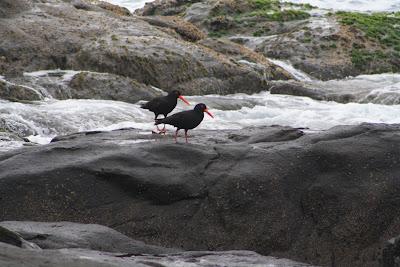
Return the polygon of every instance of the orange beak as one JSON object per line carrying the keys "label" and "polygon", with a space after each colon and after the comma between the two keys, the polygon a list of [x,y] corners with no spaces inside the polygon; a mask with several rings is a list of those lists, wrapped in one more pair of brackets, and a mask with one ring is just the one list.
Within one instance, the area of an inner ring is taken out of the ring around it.
{"label": "orange beak", "polygon": [[190,105],[190,103],[185,99],[184,98],[181,94],[179,97],[179,98],[188,105]]}
{"label": "orange beak", "polygon": [[210,117],[214,118],[214,116],[207,110],[209,109],[205,109],[204,112],[206,112]]}

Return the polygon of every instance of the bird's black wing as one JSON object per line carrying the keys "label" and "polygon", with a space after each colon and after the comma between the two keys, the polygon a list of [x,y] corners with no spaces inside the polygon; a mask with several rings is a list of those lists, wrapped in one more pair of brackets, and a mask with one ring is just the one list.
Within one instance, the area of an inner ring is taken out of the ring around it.
{"label": "bird's black wing", "polygon": [[192,111],[190,110],[188,111],[184,111],[176,113],[163,119],[158,119],[155,124],[157,125],[162,123],[172,125],[176,127],[183,122],[185,122],[186,121],[188,116]]}
{"label": "bird's black wing", "polygon": [[162,105],[167,101],[163,98],[165,97],[157,97],[149,101],[148,102],[141,105],[141,108],[151,110],[149,111],[153,111],[159,109],[161,105]]}

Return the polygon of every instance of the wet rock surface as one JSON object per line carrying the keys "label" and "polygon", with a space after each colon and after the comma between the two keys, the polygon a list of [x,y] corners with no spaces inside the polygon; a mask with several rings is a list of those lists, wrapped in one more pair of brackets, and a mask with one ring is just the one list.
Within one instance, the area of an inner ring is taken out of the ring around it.
{"label": "wet rock surface", "polygon": [[162,95],[162,91],[160,89],[141,83],[131,78],[113,74],[83,71],[59,70],[42,71],[26,73],[21,77],[11,77],[6,80],[0,80],[0,89],[3,84],[5,89],[0,93],[3,99],[22,102],[26,101],[50,99],[64,100],[69,99],[94,99],[124,101],[130,103],[135,103],[141,100],[149,100],[154,97]]}
{"label": "wet rock surface", "polygon": [[250,251],[223,251],[219,252],[203,251],[190,251],[182,252],[176,249],[170,249],[147,245],[142,242],[134,240],[114,230],[100,225],[90,224],[82,224],[67,222],[57,222],[51,223],[20,221],[6,221],[0,223],[0,265],[9,267],[62,266],[125,266],[129,267],[148,266],[180,266],[184,265],[197,266],[237,266],[253,266],[306,267],[311,265],[284,259],[263,256]]}
{"label": "wet rock surface", "polygon": [[205,267],[211,265],[217,267],[231,266],[236,267],[247,266],[252,267],[265,266],[288,267],[313,267],[310,265],[289,260],[263,256],[253,252],[243,251],[212,252],[206,251],[185,252],[177,254],[145,255],[139,255],[120,257],[120,255],[95,251],[80,249],[72,249],[46,250],[41,252],[33,251],[29,251],[0,243],[0,264],[9,267],[51,267],[55,266],[62,267],[68,267],[72,266],[77,267],[152,267],[177,267],[182,266]]}
{"label": "wet rock surface", "polygon": [[348,103],[352,102],[361,103],[371,103],[389,105],[396,105],[400,103],[400,96],[398,88],[399,88],[400,80],[396,74],[382,74],[380,75],[362,75],[341,80],[320,81],[316,80],[297,82],[299,81],[273,81],[269,82],[270,92],[273,94],[284,94],[298,96],[304,96],[319,100],[333,101],[341,103]]}
{"label": "wet rock surface", "polygon": [[[56,249],[75,248],[110,252],[144,254],[156,254],[176,252],[179,250],[147,245],[142,242],[134,240],[114,230],[104,226],[92,224],[81,224],[69,222],[57,222],[51,223],[44,222],[10,221],[0,222],[0,226],[18,234],[23,239],[35,244],[42,249]],[[21,247],[18,243],[17,246]]]}
{"label": "wet rock surface", "polygon": [[[231,0],[211,0],[209,1],[156,1],[135,12],[144,16],[161,15],[172,13],[181,17],[194,24],[213,37],[230,39],[246,46],[268,57],[289,60],[298,68],[318,79],[327,80],[362,74],[394,72],[399,70],[397,48],[390,43],[392,41],[382,42],[386,37],[381,38],[368,32],[368,29],[378,29],[383,21],[388,21],[392,15],[388,13],[384,17],[374,16],[362,18],[361,27],[357,20],[357,15],[349,14],[338,14],[319,9],[306,4],[280,3],[271,1]],[[381,27],[389,32],[391,27],[391,22]],[[364,25],[365,21],[369,21],[370,25]],[[394,17],[394,24],[399,23]],[[393,39],[397,44],[397,37]],[[394,27],[393,32],[398,31]],[[396,32],[393,36],[398,36]]]}
{"label": "wet rock surface", "polygon": [[[143,18],[136,16],[128,16],[119,10],[104,6],[101,2],[75,1],[71,2],[58,0],[34,1],[27,4],[22,0],[18,0],[7,6],[15,16],[7,16],[0,19],[0,74],[9,77],[21,76],[22,72],[52,69],[67,69],[92,71],[125,76],[147,85],[152,85],[167,91],[178,88],[187,94],[214,93],[226,94],[237,92],[258,92],[265,89],[266,78],[250,68],[238,64],[231,58],[210,49],[185,40],[194,41],[203,38],[201,31],[191,24],[179,18]],[[268,78],[278,78],[283,76],[275,70]],[[21,4],[26,8],[18,8]]]}
{"label": "wet rock surface", "polygon": [[400,190],[397,182],[399,153],[400,129],[398,125],[364,124],[358,126],[339,126],[319,134],[280,126],[231,131],[192,131],[191,144],[174,143],[171,136],[149,135],[130,129],[108,132],[81,133],[57,138],[49,146],[26,148],[0,154],[0,168],[1,220],[71,221],[107,225],[129,236],[151,244],[188,250],[251,250],[266,255],[272,255],[320,265],[357,266],[377,266],[381,260],[381,250],[384,243],[399,232],[397,218],[399,217],[397,196]]}
{"label": "wet rock surface", "polygon": [[31,87],[20,85],[13,83],[0,79],[0,98],[3,99],[11,101],[29,101],[42,100],[43,98],[41,94],[33,88]]}
{"label": "wet rock surface", "polygon": [[92,99],[115,100],[131,103],[135,103],[141,100],[149,100],[155,97],[162,95],[161,91],[144,84],[140,83],[135,80],[129,78],[111,74],[104,73],[82,72],[81,73],[74,75],[68,85],[71,87],[71,94],[69,98],[78,99]]}

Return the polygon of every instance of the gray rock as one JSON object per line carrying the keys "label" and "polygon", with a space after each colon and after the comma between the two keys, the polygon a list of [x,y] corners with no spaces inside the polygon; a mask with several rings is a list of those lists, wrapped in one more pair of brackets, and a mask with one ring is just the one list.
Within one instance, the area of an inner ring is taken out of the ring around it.
{"label": "gray rock", "polygon": [[358,126],[342,126],[318,133],[302,133],[294,129],[277,127],[236,131],[193,131],[192,144],[174,143],[172,136],[144,135],[135,130],[126,130],[97,133],[82,133],[59,138],[49,145],[17,150],[0,154],[0,191],[1,199],[0,220],[29,220],[52,221],[69,220],[106,225],[143,242],[168,247],[178,247],[187,250],[221,250],[242,249],[322,265],[349,266],[377,266],[381,257],[382,237],[396,235],[400,206],[397,200],[400,190],[398,178],[400,174],[399,159],[400,125],[364,124]]}
{"label": "gray rock", "polygon": [[191,23],[186,21],[179,17],[173,16],[152,16],[150,17],[143,17],[143,19],[152,25],[168,28],[172,29],[184,39],[188,41],[196,42],[197,41],[205,38],[207,36],[203,32]]}
{"label": "gray rock", "polygon": [[[0,75],[17,76],[23,72],[47,69],[70,69],[91,71],[114,74],[129,77],[141,83],[154,86],[167,91],[178,88],[187,94],[210,93],[258,92],[265,89],[266,78],[250,68],[232,62],[231,58],[203,46],[187,42],[182,37],[189,39],[197,39],[200,35],[198,30],[183,23],[161,22],[156,23],[154,19],[150,22],[159,26],[151,25],[141,17],[127,16],[85,1],[72,2],[57,0],[32,1],[25,9],[17,10],[21,15],[4,18],[0,22]],[[18,9],[17,3],[24,4],[23,0],[17,0],[10,8]],[[204,89],[204,81],[208,83]]]}
{"label": "gray rock", "polygon": [[389,89],[396,86],[400,82],[400,78],[395,74],[383,74],[375,76],[363,76],[353,77],[341,80],[320,81],[316,80],[299,82],[293,81],[269,81],[270,92],[273,94],[285,94],[299,96],[306,96],[318,100],[335,101],[341,103],[357,102],[360,103],[370,103],[390,105],[396,105],[400,103],[400,93],[396,90]]}
{"label": "gray rock", "polygon": [[288,72],[282,68],[274,64],[262,55],[251,50],[243,46],[233,42],[227,39],[220,39],[209,38],[199,41],[198,43],[204,46],[214,50],[231,58],[236,61],[236,63],[250,68],[259,73],[267,80],[283,80],[294,79],[294,77]]}
{"label": "gray rock", "polygon": [[[133,240],[114,230],[100,225],[63,222],[46,223],[42,222],[8,221],[0,223],[0,265],[9,267],[16,266],[20,267],[27,266],[118,266],[122,267],[127,266],[136,267],[141,266],[181,266],[188,263],[192,266],[227,266],[252,266],[269,265],[287,267],[305,267],[310,265],[283,259],[262,256],[256,253],[248,251],[223,251],[219,252],[203,251],[195,251],[181,252],[175,249],[170,249],[147,245],[142,242]],[[24,240],[28,238],[31,242]]]}
{"label": "gray rock", "polygon": [[9,230],[10,229],[0,226],[0,244],[3,243],[9,244],[15,246],[22,248],[29,249],[40,249],[36,244],[29,242],[28,242],[22,238],[19,234]]}
{"label": "gray rock", "polygon": [[201,251],[185,252],[174,254],[152,255],[140,255],[121,257],[115,254],[79,249],[44,250],[39,253],[34,251],[29,251],[0,243],[0,262],[1,266],[12,267],[72,267],[147,267],[151,266],[156,267],[174,267],[183,266],[206,267],[211,265],[217,267],[223,267],[227,266],[238,267],[246,266],[251,267],[265,266],[288,267],[313,267],[310,265],[288,260],[262,256],[256,253],[247,251],[233,251],[219,252]]}
{"label": "gray rock", "polygon": [[[37,73],[26,73],[21,77],[11,77],[4,80],[4,84],[9,86],[10,90],[3,90],[0,94],[1,99],[16,100],[28,99],[37,100],[32,95],[40,99],[47,97],[61,100],[70,99],[97,99],[123,101],[131,103],[135,103],[141,100],[149,100],[155,97],[163,94],[160,90],[151,86],[140,83],[135,80],[128,77],[106,73],[79,71],[48,70]],[[0,89],[2,83],[0,79]]]}
{"label": "gray rock", "polygon": [[147,2],[144,7],[135,11],[135,13],[141,15],[146,16],[161,15],[166,16],[177,15],[185,11],[188,5],[190,5],[193,3],[199,2],[202,0],[156,0],[151,2]]}
{"label": "gray rock", "polygon": [[400,239],[398,236],[392,238],[385,243],[382,253],[382,267],[399,267],[400,265],[400,242],[399,244]]}
{"label": "gray rock", "polygon": [[[399,70],[399,61],[392,47],[383,45],[378,39],[368,38],[368,34],[361,26],[341,24],[341,18],[322,9],[311,8],[306,6],[295,6],[291,3],[269,3],[272,14],[275,10],[280,9],[282,13],[275,13],[281,18],[270,18],[261,12],[261,7],[248,0],[209,0],[196,3],[184,1],[155,1],[136,13],[146,16],[155,14],[164,15],[172,12],[176,15],[180,15],[200,28],[211,36],[230,38],[268,57],[289,60],[299,69],[318,79],[327,80],[341,78],[363,74],[395,72]],[[307,12],[295,17],[285,17],[285,11],[294,12],[300,11]]]}
{"label": "gray rock", "polygon": [[0,79],[0,98],[3,99],[13,101],[29,101],[42,100],[43,96],[37,91],[34,88],[26,86],[14,84],[9,82],[5,80]]}
{"label": "gray rock", "polygon": [[22,0],[18,1],[12,0],[2,0],[0,3],[0,18],[8,18],[13,16],[21,12],[28,10],[31,6],[29,1]]}
{"label": "gray rock", "polygon": [[127,77],[104,73],[82,72],[75,75],[68,84],[71,88],[71,98],[78,99],[93,99],[114,100],[135,103],[141,100],[148,100],[161,95],[160,90],[155,89],[150,86],[145,85]]}
{"label": "gray rock", "polygon": [[[109,252],[144,254],[155,254],[176,252],[177,250],[158,247],[156,246],[147,245],[142,242],[134,240],[114,230],[104,226],[93,224],[81,224],[69,222],[56,222],[52,223],[19,221],[5,221],[0,223],[0,227],[7,229],[16,233],[25,240],[28,240],[43,249],[53,249],[76,248]],[[22,247],[18,244],[13,244],[20,247]]]}

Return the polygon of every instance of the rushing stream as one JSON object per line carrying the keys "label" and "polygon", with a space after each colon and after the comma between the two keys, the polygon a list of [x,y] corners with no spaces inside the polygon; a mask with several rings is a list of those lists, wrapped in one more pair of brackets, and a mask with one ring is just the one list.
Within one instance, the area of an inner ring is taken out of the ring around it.
{"label": "rushing stream", "polygon": [[[364,122],[400,123],[400,105],[387,105],[368,103],[364,104],[356,103],[342,104],[334,102],[319,101],[304,97],[298,97],[286,95],[272,95],[268,91],[252,95],[238,94],[223,96],[217,95],[195,96],[187,96],[192,105],[201,102],[206,103],[215,116],[215,120],[205,116],[205,120],[198,128],[203,129],[238,129],[250,126],[273,125],[284,125],[296,127],[305,127],[315,130],[324,130],[336,125],[357,124]],[[128,127],[132,127],[150,131],[153,127],[153,114],[140,108],[138,104],[131,104],[117,101],[99,100],[58,100],[47,98],[47,99],[28,104],[1,100],[0,111],[0,122],[7,128],[21,136],[27,136],[30,141],[40,143],[48,143],[54,136],[82,131],[95,130],[110,130]],[[344,83],[348,82],[354,84],[358,81],[363,86],[362,80],[367,84],[371,84],[371,79],[376,82],[389,83],[386,73],[378,75],[364,75],[353,79],[329,82]],[[393,75],[392,84],[386,86],[400,92],[400,75]],[[4,150],[18,146],[23,143],[14,142],[4,142],[0,148]],[[179,102],[177,111],[188,108]],[[45,75],[44,71],[25,75]]]}
{"label": "rushing stream", "polygon": [[[273,60],[275,64],[280,65],[298,79],[306,83],[312,82],[327,90],[337,90],[337,88],[359,95],[357,102],[345,104],[315,100],[305,97],[298,97],[286,95],[273,95],[268,92],[263,92],[251,95],[239,94],[223,96],[217,95],[195,96],[186,97],[192,105],[204,101],[215,116],[215,120],[206,116],[204,121],[198,128],[205,129],[238,129],[251,126],[272,125],[282,125],[306,128],[313,130],[323,130],[338,125],[345,125],[358,124],[364,122],[387,123],[400,123],[400,74],[390,74],[364,75],[352,78],[324,82],[311,79],[308,75],[296,69],[288,62]],[[0,99],[0,128],[5,128],[21,137],[26,137],[32,142],[42,144],[48,143],[54,136],[89,130],[110,130],[128,127],[139,128],[149,132],[153,127],[153,113],[139,108],[139,103],[131,104],[123,102],[103,100],[57,100],[52,98],[45,88],[38,86],[31,89],[41,94],[44,100],[30,103],[11,102]],[[0,150],[7,150],[22,146],[24,142],[19,139],[10,137],[0,132]],[[339,8],[344,7],[351,9],[360,2],[372,9],[378,8],[378,2],[367,4],[371,1],[338,1]],[[147,1],[108,0],[114,3],[123,5],[133,10],[142,6]],[[60,70],[52,70],[24,74],[32,79],[47,77],[52,82],[52,75]],[[63,89],[63,84],[68,82],[77,71],[64,71],[61,81],[55,82],[56,87]],[[398,5],[397,1],[379,1],[379,9],[390,10]],[[306,2],[328,8],[330,1],[299,1],[294,2]],[[188,108],[179,103],[176,111]],[[0,77],[3,82],[5,77]]]}

